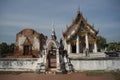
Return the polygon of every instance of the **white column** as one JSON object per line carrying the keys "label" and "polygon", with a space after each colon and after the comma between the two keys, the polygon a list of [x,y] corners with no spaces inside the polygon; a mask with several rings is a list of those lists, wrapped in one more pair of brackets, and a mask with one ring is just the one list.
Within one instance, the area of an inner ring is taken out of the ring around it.
{"label": "white column", "polygon": [[94,53],[98,52],[97,51],[97,45],[95,41],[94,43]]}
{"label": "white column", "polygon": [[47,60],[47,49],[43,50],[45,51],[44,59],[44,63],[46,66]]}
{"label": "white column", "polygon": [[88,34],[86,32],[85,39],[86,45],[86,49],[89,49],[89,45],[88,38]]}
{"label": "white column", "polygon": [[81,52],[78,50],[80,50],[79,46],[80,48],[79,43],[79,36],[77,36],[76,45],[76,53],[77,53]]}
{"label": "white column", "polygon": [[57,57],[57,69],[59,72],[60,68],[60,60],[59,49],[57,47],[56,59]]}
{"label": "white column", "polygon": [[43,62],[45,66],[45,70],[46,69],[48,68],[47,61],[47,49],[45,49],[44,52],[43,58]]}
{"label": "white column", "polygon": [[67,43],[65,38],[64,42],[65,46],[64,49],[67,50]]}
{"label": "white column", "polygon": [[71,53],[71,44],[69,42],[68,47],[67,51],[68,49],[68,53]]}

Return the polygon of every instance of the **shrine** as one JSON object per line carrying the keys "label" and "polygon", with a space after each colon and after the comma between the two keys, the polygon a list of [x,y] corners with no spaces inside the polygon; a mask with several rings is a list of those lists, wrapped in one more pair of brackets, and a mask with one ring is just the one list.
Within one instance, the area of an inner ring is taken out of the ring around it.
{"label": "shrine", "polygon": [[53,25],[51,36],[52,37],[47,39],[47,36],[46,36],[41,33],[39,33],[32,29],[24,29],[16,34],[16,40],[14,50],[14,55],[12,56],[8,56],[5,58],[1,58],[0,61],[0,70],[3,71],[35,71],[41,73],[54,73],[52,74],[61,73],[65,73],[75,71],[81,71],[100,70],[104,71],[103,70],[107,71],[114,70],[120,70],[120,58],[112,57],[114,58],[108,57],[105,56],[107,55],[103,52],[98,52],[97,47],[97,42],[98,38],[97,35],[99,31],[94,28],[94,25],[90,25],[87,21],[87,19],[85,19],[80,11],[78,9],[75,19],[74,18],[70,26],[66,26],[66,30],[62,33],[63,35],[63,41],[62,39],[58,40],[55,31],[54,27]]}
{"label": "shrine", "polygon": [[68,55],[70,53],[82,54],[80,53],[97,53],[97,46],[96,41],[97,43],[97,37],[98,31],[94,29],[94,25],[92,25],[88,24],[87,19],[85,19],[80,11],[78,9],[75,19],[73,19],[72,24],[70,26],[66,26],[66,29],[63,33],[64,41],[65,45],[65,49],[68,51]]}
{"label": "shrine", "polygon": [[39,72],[49,72],[60,73],[64,73],[67,71],[65,70],[69,70],[71,69],[67,67],[66,69],[66,66],[69,66],[69,62],[67,56],[67,54],[64,50],[64,46],[62,42],[62,38],[59,43],[59,41],[58,41],[55,33],[55,29],[53,27],[52,31],[50,40],[49,38],[47,42],[46,41],[46,46],[41,58],[42,60],[42,61],[39,66],[42,66],[38,68],[39,70]]}
{"label": "shrine", "polygon": [[44,44],[45,45],[47,37],[45,36],[41,33],[39,33],[32,29],[25,29],[23,30],[18,33],[17,32],[16,41],[15,48],[14,53],[15,51],[14,57],[17,56],[15,57],[22,58],[33,58],[31,57],[35,58],[39,58],[39,54],[42,52],[43,48]]}

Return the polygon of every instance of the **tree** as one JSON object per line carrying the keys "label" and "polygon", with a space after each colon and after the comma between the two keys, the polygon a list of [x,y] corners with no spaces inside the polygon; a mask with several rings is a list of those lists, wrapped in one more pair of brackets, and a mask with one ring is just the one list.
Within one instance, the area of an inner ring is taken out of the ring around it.
{"label": "tree", "polygon": [[119,41],[117,45],[119,45],[117,47],[117,51],[120,51],[120,43]]}
{"label": "tree", "polygon": [[7,55],[12,55],[12,54],[14,51],[14,44],[13,43],[9,45],[5,42],[2,42],[0,45],[0,52],[2,57],[3,55],[3,57]]}
{"label": "tree", "polygon": [[2,42],[0,45],[1,52],[2,54],[5,53],[9,52],[9,48],[6,42]]}
{"label": "tree", "polygon": [[11,43],[9,46],[9,53],[13,53],[14,51],[14,43]]}
{"label": "tree", "polygon": [[111,42],[109,43],[108,44],[107,51],[120,51],[120,42]]}
{"label": "tree", "polygon": [[98,39],[97,43],[99,51],[102,49],[104,50],[107,44],[106,43],[106,39],[104,37],[100,36],[98,36]]}

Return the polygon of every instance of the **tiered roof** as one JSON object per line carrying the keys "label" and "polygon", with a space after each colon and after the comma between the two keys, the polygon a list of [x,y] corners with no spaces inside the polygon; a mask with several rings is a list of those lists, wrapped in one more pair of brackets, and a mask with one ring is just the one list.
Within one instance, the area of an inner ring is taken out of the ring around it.
{"label": "tiered roof", "polygon": [[[75,18],[76,19],[73,19],[72,23],[69,27],[68,25],[67,28],[65,32],[63,32],[64,39],[65,38],[70,39],[70,38],[79,33],[83,32],[87,32],[91,35],[95,37],[98,33],[98,31],[94,29],[94,25],[92,25],[88,24],[86,19],[85,19],[82,14],[78,9],[77,14]],[[82,31],[79,29],[81,29],[80,26],[82,22],[84,25],[84,27]],[[72,34],[71,34],[74,29],[76,31]]]}

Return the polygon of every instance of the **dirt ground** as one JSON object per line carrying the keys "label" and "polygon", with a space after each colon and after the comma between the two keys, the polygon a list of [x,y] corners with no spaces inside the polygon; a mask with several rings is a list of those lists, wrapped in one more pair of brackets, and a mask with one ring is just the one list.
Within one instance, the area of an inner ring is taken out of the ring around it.
{"label": "dirt ground", "polygon": [[45,74],[31,73],[22,73],[20,74],[0,74],[0,80],[116,80],[114,78],[108,75],[101,75],[97,76],[93,75],[94,76],[89,76],[84,73],[79,73],[65,74],[59,74],[55,75],[53,74],[49,74],[45,75]]}

